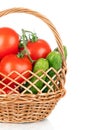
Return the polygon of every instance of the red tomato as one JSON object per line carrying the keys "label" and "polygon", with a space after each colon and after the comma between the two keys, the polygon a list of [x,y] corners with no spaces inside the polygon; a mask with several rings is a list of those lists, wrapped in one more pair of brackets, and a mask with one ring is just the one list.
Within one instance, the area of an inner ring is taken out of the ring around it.
{"label": "red tomato", "polygon": [[[14,91],[12,91],[12,89],[9,88],[4,86],[5,85],[0,84],[0,94],[7,94],[11,92],[11,90],[13,94],[16,93],[14,94],[18,93]],[[15,86],[12,86],[13,90],[15,88]],[[18,91],[17,89],[16,91]]]}
{"label": "red tomato", "polygon": [[35,42],[33,42],[29,41],[27,45],[28,50],[30,55],[33,60],[36,60],[40,58],[46,58],[46,57],[51,51],[51,49],[49,45],[45,40],[39,39]]}
{"label": "red tomato", "polygon": [[[16,79],[18,75],[18,74],[14,72],[15,73],[9,74],[11,73],[9,72],[15,71],[21,74],[26,71],[29,70],[33,71],[32,70],[32,64],[28,58],[29,57],[24,56],[26,57],[20,58],[16,56],[18,55],[12,54],[6,56],[1,60],[0,65],[0,73],[3,73],[1,74],[0,75],[0,77],[3,81],[4,76],[2,74],[6,75],[11,74],[8,76],[12,79],[15,80],[19,83],[21,83],[25,80],[21,77],[20,77],[17,79]],[[11,87],[17,84],[13,82],[11,84],[10,81],[11,83],[10,79],[5,79],[3,82],[8,84],[9,82]],[[23,76],[26,78],[28,78],[30,75],[29,71],[27,74],[26,72]]]}
{"label": "red tomato", "polygon": [[19,35],[12,29],[7,27],[2,27],[4,28],[0,28],[0,59],[4,57],[5,55],[12,54],[12,53],[15,54],[18,52],[19,39]]}

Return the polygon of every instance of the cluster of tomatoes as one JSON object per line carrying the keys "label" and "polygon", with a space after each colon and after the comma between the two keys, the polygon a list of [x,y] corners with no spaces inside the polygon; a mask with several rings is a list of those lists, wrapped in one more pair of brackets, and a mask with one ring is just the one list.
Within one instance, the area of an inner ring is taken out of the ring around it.
{"label": "cluster of tomatoes", "polygon": [[[16,79],[17,76],[19,76],[15,73],[10,74],[12,71],[15,71],[21,74],[27,70],[28,70],[32,71],[33,63],[34,62],[38,59],[41,58],[45,58],[51,51],[51,49],[49,45],[45,40],[37,38],[37,36],[33,33],[28,31],[22,30],[22,36],[19,36],[19,35],[16,31],[11,28],[6,27],[2,27],[1,29],[0,27],[0,79],[3,83],[4,81],[4,85],[0,83],[0,89],[4,89],[2,90],[6,92],[4,93],[9,93],[10,89],[5,87],[5,84],[9,84],[10,80],[8,79],[4,79],[5,77],[5,75],[9,75],[10,79]],[[20,77],[16,80],[19,83],[21,83],[25,80]],[[30,75],[31,74],[27,73],[23,76],[26,78],[28,78]],[[15,87],[15,83],[13,83],[9,85],[13,88]],[[25,33],[29,33],[30,34],[29,37],[25,35],[27,34]]]}

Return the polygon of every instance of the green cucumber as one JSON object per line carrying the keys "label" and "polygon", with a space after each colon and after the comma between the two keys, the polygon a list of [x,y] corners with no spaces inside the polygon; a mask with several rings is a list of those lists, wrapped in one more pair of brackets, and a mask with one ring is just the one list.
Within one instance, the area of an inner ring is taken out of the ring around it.
{"label": "green cucumber", "polygon": [[[49,69],[49,63],[47,59],[41,58],[39,59],[38,59],[33,68],[33,72],[35,73],[40,70],[47,71],[45,70]],[[44,83],[40,80],[36,82],[35,85],[37,87],[41,90],[44,84]],[[37,94],[39,92],[33,87],[34,86],[30,87],[30,91],[31,90],[33,94]],[[29,80],[33,83],[38,79],[34,76],[35,77],[33,77]],[[38,75],[39,77],[44,73],[40,71],[40,72],[37,73],[37,77]],[[44,81],[46,79],[46,75],[45,74],[42,78]],[[30,84],[26,85],[27,86]],[[30,92],[25,92],[28,93]]]}
{"label": "green cucumber", "polygon": [[[53,51],[51,52],[50,52],[46,58],[49,62],[49,66],[53,68],[57,71],[62,67],[62,59],[61,54],[57,51]],[[52,78],[55,74],[56,73],[52,70],[51,69],[48,73],[48,75]],[[43,91],[46,92],[50,89],[47,87],[45,87],[47,88]],[[46,82],[49,82],[50,79],[47,77],[46,78]],[[49,85],[53,86],[52,85],[52,83],[51,81]],[[55,89],[55,86],[52,88]],[[56,78],[56,77],[55,76],[55,78]],[[53,78],[53,80],[54,80],[54,79]]]}
{"label": "green cucumber", "polygon": [[[57,72],[62,66],[62,59],[61,54],[57,51],[53,51],[51,52],[50,52],[46,58],[49,62],[50,67],[53,67]],[[49,74],[51,77],[54,75],[54,71],[50,71]]]}

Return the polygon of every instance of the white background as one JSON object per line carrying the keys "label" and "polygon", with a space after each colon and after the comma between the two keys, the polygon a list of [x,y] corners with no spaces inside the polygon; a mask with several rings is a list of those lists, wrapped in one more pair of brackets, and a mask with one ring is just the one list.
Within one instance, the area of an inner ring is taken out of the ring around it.
{"label": "white background", "polygon": [[[24,130],[22,129],[28,130],[28,129],[32,130],[36,129],[37,130],[93,130],[91,129],[98,130],[102,130],[102,5],[101,0],[14,0],[4,0],[0,2],[0,10],[2,10],[13,7],[24,7],[32,9],[38,11],[46,16],[53,22],[61,36],[63,43],[67,46],[68,50],[68,57],[67,61],[68,69],[67,77],[65,87],[67,91],[66,96],[61,99],[51,114],[46,120],[36,123],[18,124],[0,123],[0,130],[9,130],[7,129],[14,130]],[[6,25],[14,27],[18,32],[22,27],[25,28],[34,30],[41,36],[47,39],[52,46],[52,48],[56,47],[53,37],[52,33],[45,31],[48,28],[38,25],[39,21],[35,22],[36,20],[33,22],[31,17],[29,18],[25,16],[21,16],[15,17],[4,17],[4,19],[0,18],[0,26]]]}

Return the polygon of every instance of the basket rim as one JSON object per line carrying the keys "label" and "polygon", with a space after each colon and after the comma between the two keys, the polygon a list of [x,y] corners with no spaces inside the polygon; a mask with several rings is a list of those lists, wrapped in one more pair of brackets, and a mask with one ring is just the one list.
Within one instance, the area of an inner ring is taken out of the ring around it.
{"label": "basket rim", "polygon": [[32,94],[14,94],[10,95],[4,94],[6,95],[0,94],[0,104],[7,103],[15,103],[13,104],[22,103],[20,104],[24,103],[28,103],[33,102],[38,103],[36,102],[41,103],[45,103],[50,102],[55,100],[59,100],[61,98],[65,96],[66,92],[65,88],[63,88],[55,92],[45,93],[41,93],[36,95]]}

